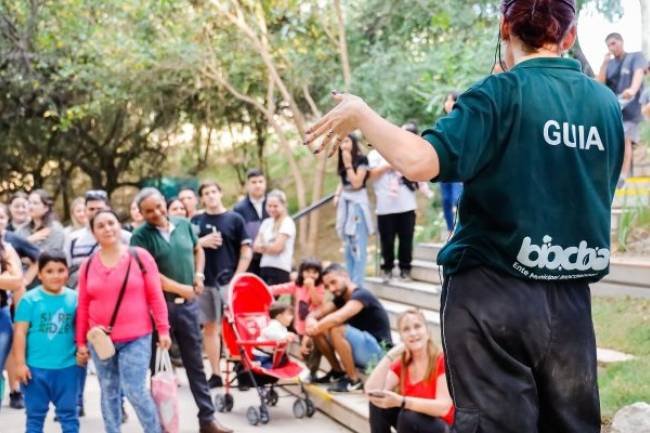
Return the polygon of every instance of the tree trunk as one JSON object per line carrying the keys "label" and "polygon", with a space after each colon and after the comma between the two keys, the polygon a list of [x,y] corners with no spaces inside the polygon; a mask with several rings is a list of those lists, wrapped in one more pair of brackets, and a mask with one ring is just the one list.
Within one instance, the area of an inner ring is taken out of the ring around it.
{"label": "tree trunk", "polygon": [[346,93],[350,91],[351,81],[351,70],[349,62],[344,18],[340,0],[335,0],[334,4],[336,11],[338,26],[338,33],[339,39],[338,46],[344,81],[345,89]]}
{"label": "tree trunk", "polygon": [[639,0],[641,8],[641,25],[642,45],[642,49],[646,59],[650,59],[650,0]]}
{"label": "tree trunk", "polygon": [[575,44],[571,50],[571,54],[581,63],[583,72],[588,76],[592,78],[595,76],[594,72],[582,49],[578,38],[576,38]]}
{"label": "tree trunk", "polygon": [[[292,153],[291,146],[278,122],[274,118],[269,118],[269,122],[275,131],[282,148],[286,155],[290,170],[294,178],[299,208],[303,209],[307,207],[306,194],[306,187],[301,173],[297,163]],[[305,218],[299,219],[299,238],[300,242],[299,247],[303,252],[307,249],[306,247],[308,228],[307,226],[308,222]]]}

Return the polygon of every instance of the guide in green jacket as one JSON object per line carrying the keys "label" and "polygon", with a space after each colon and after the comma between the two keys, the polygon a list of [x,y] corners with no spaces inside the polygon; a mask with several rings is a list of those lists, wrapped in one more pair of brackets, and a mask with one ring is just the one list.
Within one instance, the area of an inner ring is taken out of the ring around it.
{"label": "guide in green jacket", "polygon": [[575,0],[502,0],[500,29],[506,72],[482,80],[459,97],[453,111],[418,138],[378,116],[360,97],[332,92],[338,105],[307,132],[306,145],[323,136],[318,152],[358,128],[393,168],[412,181],[463,181],[465,189],[460,200],[457,228],[438,258],[445,276],[441,298],[441,324],[450,393],[456,406],[455,433],[600,433],[600,415],[595,344],[588,283],[598,280],[608,273],[610,254],[610,219],[611,205],[623,158],[624,140],[621,114],[616,97],[609,89],[584,75],[578,63],[562,57],[572,46],[577,36]]}

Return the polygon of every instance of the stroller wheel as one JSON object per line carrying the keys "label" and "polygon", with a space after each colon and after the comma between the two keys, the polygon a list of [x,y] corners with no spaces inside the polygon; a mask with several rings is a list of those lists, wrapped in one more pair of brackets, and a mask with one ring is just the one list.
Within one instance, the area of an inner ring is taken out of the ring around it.
{"label": "stroller wheel", "polygon": [[293,407],[293,413],[296,418],[300,419],[304,418],[307,412],[307,406],[305,402],[301,399],[298,399],[294,402]]}
{"label": "stroller wheel", "polygon": [[260,421],[260,414],[257,408],[253,406],[251,406],[247,409],[246,416],[246,417],[250,425],[257,426]]}
{"label": "stroller wheel", "polygon": [[267,402],[271,407],[276,406],[279,400],[279,396],[277,392],[274,389],[270,390],[267,396]]}
{"label": "stroller wheel", "polygon": [[266,406],[260,406],[259,412],[260,416],[260,420],[261,424],[267,424],[270,420],[270,415]]}
{"label": "stroller wheel", "polygon": [[216,410],[221,413],[226,412],[226,396],[225,396],[221,394],[217,394],[214,399],[214,402]]}
{"label": "stroller wheel", "polygon": [[233,394],[227,394],[223,397],[225,397],[225,408],[226,412],[228,412],[232,411],[234,404],[234,399],[232,395]]}
{"label": "stroller wheel", "polygon": [[306,414],[308,418],[310,418],[314,416],[316,410],[313,401],[308,398],[307,397],[304,401],[306,405]]}

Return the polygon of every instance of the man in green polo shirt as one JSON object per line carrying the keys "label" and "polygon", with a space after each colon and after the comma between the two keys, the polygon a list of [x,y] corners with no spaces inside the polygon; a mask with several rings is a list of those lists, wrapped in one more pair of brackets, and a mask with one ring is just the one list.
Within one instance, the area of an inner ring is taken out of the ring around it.
{"label": "man in green polo shirt", "polygon": [[199,409],[198,415],[201,433],[231,433],[231,430],[219,424],[214,418],[215,409],[211,399],[202,360],[202,336],[199,324],[199,306],[196,299],[203,289],[204,253],[189,221],[181,218],[168,218],[165,201],[161,193],[156,188],[146,188],[138,193],[135,200],[146,223],[135,230],[131,239],[131,244],[148,250],[154,258],[158,266],[168,308],[171,330],[178,344],[193,396]]}

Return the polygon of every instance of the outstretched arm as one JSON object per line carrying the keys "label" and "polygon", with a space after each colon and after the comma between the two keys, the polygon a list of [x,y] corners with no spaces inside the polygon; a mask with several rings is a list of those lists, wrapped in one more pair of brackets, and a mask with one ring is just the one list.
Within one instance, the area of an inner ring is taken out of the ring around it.
{"label": "outstretched arm", "polygon": [[360,129],[365,136],[394,169],[400,172],[407,178],[413,181],[428,181],[436,177],[439,172],[439,160],[436,151],[426,140],[391,123],[372,110],[361,98],[348,94],[333,93],[333,99],[339,104],[309,130],[304,143],[309,144],[324,135],[323,143],[315,152],[319,152],[329,145],[332,141],[337,140],[335,146],[346,136],[355,129]]}

